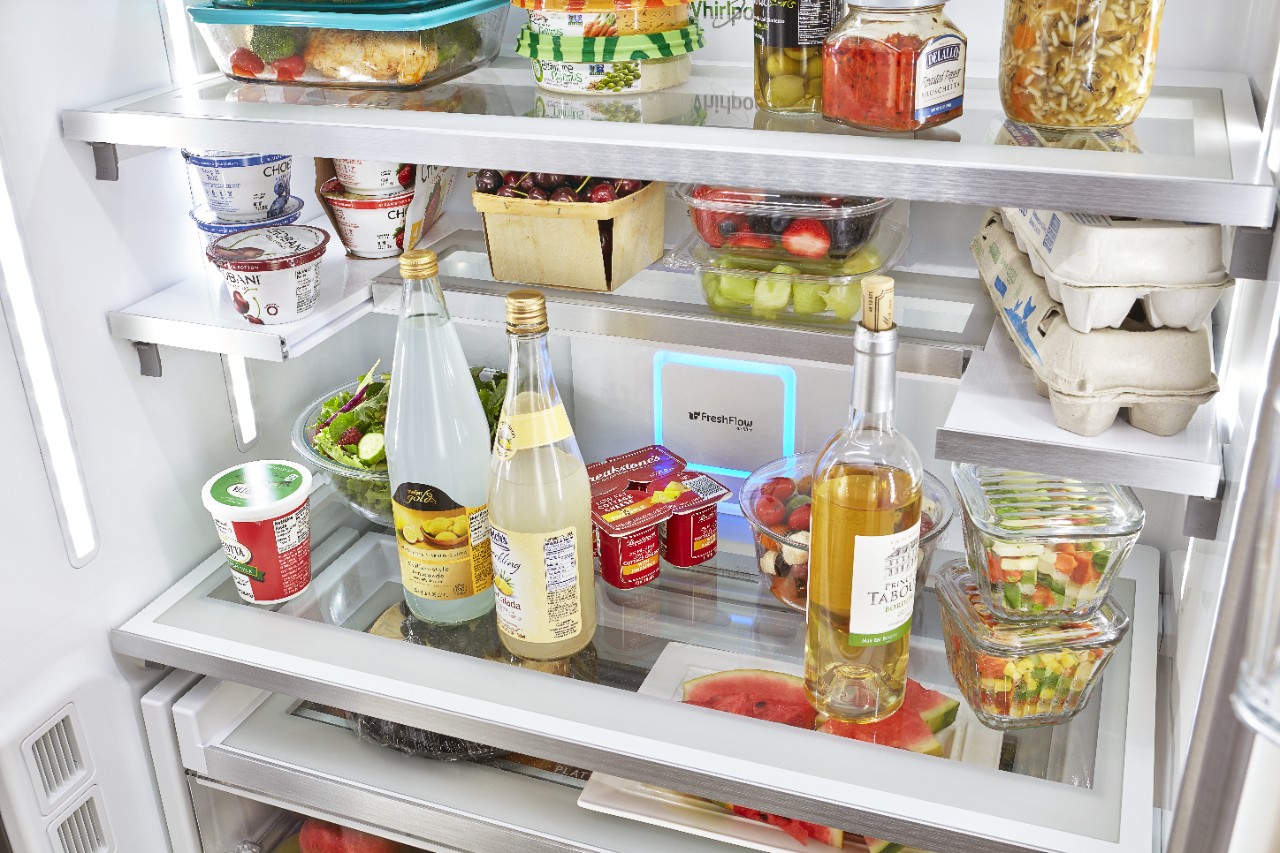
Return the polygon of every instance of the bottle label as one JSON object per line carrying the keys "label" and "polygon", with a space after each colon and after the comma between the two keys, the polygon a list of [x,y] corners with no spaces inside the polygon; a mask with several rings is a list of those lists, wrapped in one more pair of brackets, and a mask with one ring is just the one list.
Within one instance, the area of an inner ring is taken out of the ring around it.
{"label": "bottle label", "polygon": [[403,585],[407,592],[428,600],[447,601],[464,599],[488,589],[493,583],[493,569],[490,550],[490,532],[487,507],[468,507],[457,502],[441,489],[418,483],[401,483],[393,494],[392,507]]}
{"label": "bottle label", "polygon": [[915,101],[915,120],[919,122],[962,107],[965,81],[966,46],[964,40],[953,34],[946,34],[927,41],[919,55],[916,66]]}
{"label": "bottle label", "polygon": [[889,535],[855,537],[848,642],[850,646],[876,646],[894,642],[909,632],[914,603],[915,585],[918,560],[920,524],[918,520],[911,528]]}
{"label": "bottle label", "polygon": [[547,533],[525,533],[505,530],[495,526],[492,530],[492,546],[497,621],[500,630],[511,637],[533,643],[551,643],[575,638],[583,630],[583,622],[577,551],[578,532],[573,526]]}
{"label": "bottle label", "polygon": [[563,402],[553,407],[534,412],[509,415],[504,410],[496,431],[494,455],[502,461],[510,460],[517,451],[551,445],[572,436],[572,429]]}
{"label": "bottle label", "polygon": [[835,24],[836,4],[833,0],[757,0],[754,4],[754,36],[757,45],[784,48],[800,48],[821,46]]}

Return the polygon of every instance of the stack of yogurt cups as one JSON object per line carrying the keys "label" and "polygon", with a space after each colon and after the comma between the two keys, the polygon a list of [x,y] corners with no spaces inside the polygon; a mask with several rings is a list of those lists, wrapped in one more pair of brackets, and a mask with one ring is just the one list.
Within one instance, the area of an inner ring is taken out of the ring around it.
{"label": "stack of yogurt cups", "polygon": [[386,258],[400,255],[403,251],[409,208],[414,198],[417,169],[416,165],[390,162],[334,158],[332,162],[335,176],[321,187],[320,193],[331,212],[340,237],[349,254],[358,258]]}
{"label": "stack of yogurt cups", "polygon": [[206,204],[197,205],[190,213],[207,246],[223,236],[254,228],[294,224],[299,219],[304,200],[291,195],[291,178],[292,156],[280,154],[250,154],[221,151],[196,151],[184,149],[181,154],[197,176]]}

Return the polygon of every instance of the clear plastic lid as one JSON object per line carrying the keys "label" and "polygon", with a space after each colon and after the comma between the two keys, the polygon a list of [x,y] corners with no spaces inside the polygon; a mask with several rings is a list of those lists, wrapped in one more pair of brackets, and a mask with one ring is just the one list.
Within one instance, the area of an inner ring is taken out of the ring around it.
{"label": "clear plastic lid", "polygon": [[847,219],[885,211],[894,203],[893,199],[875,197],[843,196],[802,193],[788,193],[758,189],[729,188],[700,184],[680,184],[675,187],[675,194],[694,209],[747,215],[800,217],[823,220]]}
{"label": "clear plastic lid", "polygon": [[953,478],[969,521],[982,532],[998,538],[1091,538],[1132,535],[1141,531],[1146,513],[1130,488],[1114,484],[1085,482],[1072,479],[978,465],[956,463],[952,467]]}
{"label": "clear plastic lid", "polygon": [[1014,657],[1049,651],[1111,648],[1121,640],[1129,628],[1130,618],[1112,598],[1108,597],[1096,614],[1088,620],[1050,623],[1011,623],[996,618],[983,602],[978,586],[966,562],[960,559],[947,563],[938,570],[935,581],[937,592],[945,610],[952,615],[973,648],[982,653],[1002,657]]}

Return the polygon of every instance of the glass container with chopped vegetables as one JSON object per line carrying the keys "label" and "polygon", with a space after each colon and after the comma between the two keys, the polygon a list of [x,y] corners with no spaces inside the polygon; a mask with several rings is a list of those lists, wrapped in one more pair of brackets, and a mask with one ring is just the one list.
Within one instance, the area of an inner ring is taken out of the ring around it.
{"label": "glass container with chopped vegetables", "polygon": [[940,604],[944,641],[949,667],[966,701],[983,725],[1000,730],[1059,724],[1069,720],[1085,707],[1107,664],[1129,627],[1129,618],[1113,599],[1105,599],[1096,613],[1086,620],[1040,625],[1005,623],[994,616],[986,605],[977,581],[962,559],[943,565],[937,575],[936,591]]}
{"label": "glass container with chopped vegetables", "polygon": [[956,464],[952,470],[963,513],[965,547],[986,604],[1000,618],[1018,621],[1057,621],[1092,617],[1103,604],[1112,582],[1136,542],[1146,514],[1132,491],[1126,487],[967,464]]}
{"label": "glass container with chopped vegetables", "polygon": [[1125,127],[1135,120],[1148,99],[1153,83],[1163,0],[1006,0],[1000,71],[1000,90],[1005,113],[1016,121],[1040,127],[1071,129],[1095,129]]}

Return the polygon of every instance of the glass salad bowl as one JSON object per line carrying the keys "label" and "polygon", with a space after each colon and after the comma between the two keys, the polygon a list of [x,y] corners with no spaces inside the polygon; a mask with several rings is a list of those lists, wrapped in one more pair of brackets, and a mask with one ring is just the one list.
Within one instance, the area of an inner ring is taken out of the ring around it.
{"label": "glass salad bowl", "polygon": [[[807,609],[812,473],[820,454],[815,452],[788,456],[774,461],[754,471],[741,487],[739,501],[744,516],[751,525],[758,567],[774,596],[792,608],[802,612]],[[941,480],[926,471],[924,479],[920,545],[915,594],[917,602],[924,590],[932,557],[954,514],[954,500]]]}
{"label": "glass salad bowl", "polygon": [[[295,421],[292,432],[292,445],[308,466],[328,474],[338,494],[351,509],[365,519],[390,528],[393,524],[389,475],[385,458],[367,467],[358,467],[335,460],[317,447],[316,428],[326,403],[340,395],[354,393],[360,383],[356,381],[337,387],[306,406]],[[368,394],[377,394],[384,382],[372,382]]]}

